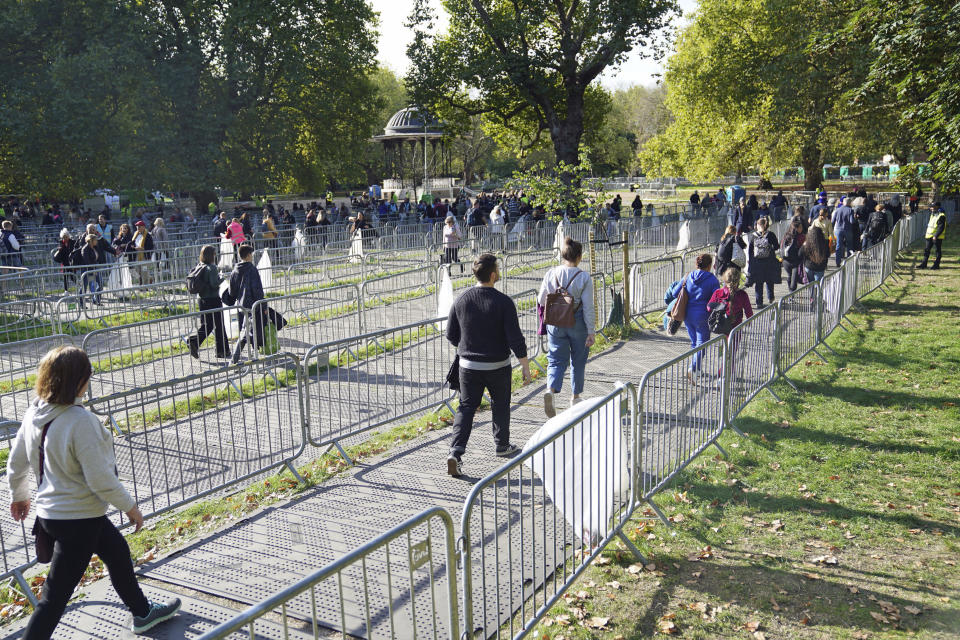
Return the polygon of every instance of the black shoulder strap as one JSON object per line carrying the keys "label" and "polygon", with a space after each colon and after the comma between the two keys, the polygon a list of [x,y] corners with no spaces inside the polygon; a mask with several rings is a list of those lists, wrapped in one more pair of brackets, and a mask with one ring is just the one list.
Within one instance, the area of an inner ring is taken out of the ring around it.
{"label": "black shoulder strap", "polygon": [[37,483],[38,490],[43,481],[45,458],[45,441],[48,430],[53,421],[53,419],[43,426],[39,448],[39,475]]}

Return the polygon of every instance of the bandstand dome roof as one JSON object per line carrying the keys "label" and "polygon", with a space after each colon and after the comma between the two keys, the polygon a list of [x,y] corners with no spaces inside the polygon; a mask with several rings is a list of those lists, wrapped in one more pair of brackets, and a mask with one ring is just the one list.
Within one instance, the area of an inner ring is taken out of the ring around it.
{"label": "bandstand dome roof", "polygon": [[425,132],[425,125],[424,121],[426,118],[426,134],[431,137],[443,135],[443,125],[435,118],[427,114],[425,119],[417,107],[409,106],[394,114],[390,119],[384,129],[384,135],[377,138],[386,138],[412,136],[422,137]]}

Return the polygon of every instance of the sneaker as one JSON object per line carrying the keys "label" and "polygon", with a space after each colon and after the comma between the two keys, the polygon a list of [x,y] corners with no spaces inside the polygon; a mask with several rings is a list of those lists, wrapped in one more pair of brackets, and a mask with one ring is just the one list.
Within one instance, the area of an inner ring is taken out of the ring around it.
{"label": "sneaker", "polygon": [[552,418],[556,416],[556,411],[554,403],[554,395],[551,391],[544,394],[544,409],[545,413],[548,418]]}
{"label": "sneaker", "polygon": [[151,602],[149,611],[144,617],[132,616],[132,623],[131,628],[134,634],[140,634],[173,617],[179,610],[181,606],[181,601],[177,598],[172,598],[165,603]]}
{"label": "sneaker", "polygon": [[940,268],[940,267],[939,263],[935,263],[929,268],[932,270],[939,270]]}
{"label": "sneaker", "polygon": [[520,448],[515,445],[511,443],[501,448],[497,448],[495,455],[498,457],[510,457],[521,451]]}
{"label": "sneaker", "polygon": [[450,476],[455,477],[460,477],[462,474],[462,460],[458,457],[451,454],[447,459],[447,471]]}

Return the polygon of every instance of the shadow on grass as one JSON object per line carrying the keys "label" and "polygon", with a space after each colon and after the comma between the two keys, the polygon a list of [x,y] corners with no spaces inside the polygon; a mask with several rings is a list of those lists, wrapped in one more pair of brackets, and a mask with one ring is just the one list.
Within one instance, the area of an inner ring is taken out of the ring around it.
{"label": "shadow on grass", "polygon": [[[625,635],[629,637],[653,637],[658,631],[658,621],[678,597],[675,592],[687,585],[701,593],[698,597],[709,603],[736,603],[743,608],[753,608],[774,616],[773,625],[786,623],[782,631],[789,633],[790,621],[809,616],[808,628],[815,632],[822,626],[821,633],[827,633],[826,627],[878,629],[878,624],[869,612],[882,612],[876,602],[885,600],[904,612],[907,606],[925,610],[921,619],[903,612],[900,628],[908,631],[935,628],[949,628],[957,622],[958,612],[948,605],[930,608],[929,604],[909,597],[896,597],[871,586],[901,580],[902,593],[920,593],[953,597],[957,595],[920,585],[900,575],[867,573],[865,577],[850,576],[857,571],[844,566],[833,577],[828,573],[812,574],[813,566],[809,569],[784,567],[779,559],[769,559],[735,549],[715,547],[714,552],[735,565],[690,561],[682,557],[657,556],[657,563],[671,566],[658,582],[646,610],[636,617]],[[698,637],[699,614],[691,611],[677,614],[677,624],[683,632],[687,626],[694,637]],[[717,632],[717,623],[711,623],[702,632]],[[848,585],[856,581],[855,595]],[[821,575],[821,579],[810,579],[810,575]],[[693,573],[700,574],[691,580]],[[683,604],[675,609],[683,610]],[[767,630],[777,632],[775,627]]]}

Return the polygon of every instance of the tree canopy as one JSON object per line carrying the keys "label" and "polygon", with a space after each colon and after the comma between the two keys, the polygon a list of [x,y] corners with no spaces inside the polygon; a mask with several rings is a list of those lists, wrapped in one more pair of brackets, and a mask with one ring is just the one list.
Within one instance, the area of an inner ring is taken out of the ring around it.
{"label": "tree canopy", "polygon": [[0,145],[3,149],[0,191],[23,190],[67,197],[98,187],[131,188],[158,187],[207,193],[213,189],[319,191],[356,168],[351,155],[361,148],[378,113],[373,58],[376,49],[373,12],[363,0],[305,0],[270,2],[263,0],[146,0],[134,4],[103,0],[42,0],[28,3],[0,0],[0,26],[10,35],[0,46],[5,65],[0,66]]}
{"label": "tree canopy", "polygon": [[417,34],[408,51],[413,64],[406,80],[415,100],[443,117],[455,112],[471,115],[486,114],[496,122],[522,122],[537,133],[522,136],[528,141],[541,132],[549,134],[556,162],[571,166],[579,165],[580,144],[583,140],[591,85],[604,70],[623,61],[625,54],[636,48],[655,52],[659,34],[676,8],[674,0],[510,0],[443,0],[443,5],[451,18],[448,32],[437,36],[434,32],[434,16],[427,0],[417,0],[409,23]]}
{"label": "tree canopy", "polygon": [[[871,60],[869,31],[843,28],[857,17],[861,2],[837,0],[828,4],[817,0],[702,0],[689,24],[679,34],[675,52],[669,59],[665,76],[668,90],[667,102],[676,121],[641,154],[641,163],[648,172],[678,172],[696,179],[710,179],[729,172],[741,173],[750,166],[766,171],[799,163],[804,168],[808,188],[817,185],[826,157],[851,161],[860,155],[877,152],[897,134],[896,105],[875,95],[855,94],[867,81]],[[870,122],[888,125],[871,128]]]}

